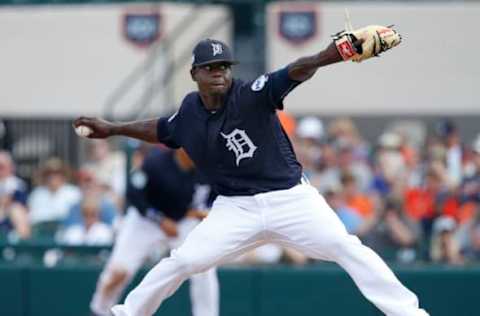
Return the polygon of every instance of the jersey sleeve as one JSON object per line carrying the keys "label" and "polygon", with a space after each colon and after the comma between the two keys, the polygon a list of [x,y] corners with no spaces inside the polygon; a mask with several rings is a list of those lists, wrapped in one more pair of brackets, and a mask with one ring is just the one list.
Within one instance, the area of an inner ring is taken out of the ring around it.
{"label": "jersey sleeve", "polygon": [[293,80],[289,77],[288,72],[288,66],[283,68],[274,72],[270,73],[269,78],[270,83],[269,88],[269,99],[273,109],[283,110],[284,106],[283,101],[286,96],[296,87],[302,82]]}
{"label": "jersey sleeve", "polygon": [[262,75],[252,82],[248,83],[247,86],[251,93],[256,94],[256,99],[260,98],[263,99],[262,101],[269,110],[274,111],[278,109],[283,110],[284,106],[283,101],[288,94],[292,90],[301,83],[290,78],[288,74],[288,66],[287,66],[276,71]]}
{"label": "jersey sleeve", "polygon": [[163,117],[158,119],[157,124],[157,135],[158,141],[162,143],[171,148],[175,149],[181,147],[179,143],[177,134],[178,130],[179,120],[180,120],[177,112],[169,117]]}

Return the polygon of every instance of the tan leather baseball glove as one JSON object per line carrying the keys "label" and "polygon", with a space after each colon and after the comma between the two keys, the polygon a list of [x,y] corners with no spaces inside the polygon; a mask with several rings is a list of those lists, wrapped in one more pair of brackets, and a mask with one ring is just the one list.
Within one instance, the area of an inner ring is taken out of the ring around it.
{"label": "tan leather baseball glove", "polygon": [[355,30],[348,30],[342,31],[334,35],[333,38],[337,48],[340,54],[345,61],[351,60],[355,62],[360,62],[364,60],[380,54],[400,44],[401,40],[401,37],[399,33],[390,27],[375,25],[371,25]]}

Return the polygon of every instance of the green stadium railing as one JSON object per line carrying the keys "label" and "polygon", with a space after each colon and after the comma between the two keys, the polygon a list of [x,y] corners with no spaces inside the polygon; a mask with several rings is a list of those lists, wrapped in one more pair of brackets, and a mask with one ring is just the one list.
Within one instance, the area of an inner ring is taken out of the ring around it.
{"label": "green stadium railing", "polygon": [[[293,315],[306,316],[330,315],[341,316],[378,316],[382,315],[375,307],[364,299],[347,274],[337,266],[329,264],[320,264],[302,267],[280,266],[245,267],[223,267],[219,269],[219,275],[221,287],[221,316],[289,316]],[[88,316],[88,304],[100,270],[101,265],[72,265],[49,268],[36,264],[24,265],[0,264],[0,315],[19,316]],[[480,306],[478,300],[478,286],[480,282],[480,266],[455,267],[443,266],[415,265],[411,266],[393,266],[394,270],[400,279],[419,296],[421,304],[434,316],[473,316],[480,315]],[[185,316],[190,315],[188,284],[184,284],[175,295],[167,300],[156,316]],[[137,283],[147,271],[142,270],[132,284]]]}

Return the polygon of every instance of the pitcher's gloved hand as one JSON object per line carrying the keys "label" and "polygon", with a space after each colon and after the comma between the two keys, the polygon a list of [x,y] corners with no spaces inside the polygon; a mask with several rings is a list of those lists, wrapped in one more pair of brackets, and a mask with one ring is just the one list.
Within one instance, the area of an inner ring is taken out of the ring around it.
{"label": "pitcher's gloved hand", "polygon": [[398,45],[401,41],[401,37],[399,33],[390,27],[375,25],[370,25],[360,29],[348,31],[342,31],[334,35],[333,38],[338,51],[345,61],[350,60],[356,62],[360,62],[364,60],[380,54]]}

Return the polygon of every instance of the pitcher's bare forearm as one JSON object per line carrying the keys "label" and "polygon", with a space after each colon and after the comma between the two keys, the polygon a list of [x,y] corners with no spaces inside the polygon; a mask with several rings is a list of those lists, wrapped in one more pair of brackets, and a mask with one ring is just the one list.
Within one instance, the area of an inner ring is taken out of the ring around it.
{"label": "pitcher's bare forearm", "polygon": [[118,136],[125,136],[151,143],[158,143],[157,132],[157,118],[153,119],[129,122],[110,122],[99,118],[81,117],[74,120],[73,125],[74,127],[83,126],[88,126],[92,131],[92,133],[88,135],[88,138],[106,138],[117,135]]}
{"label": "pitcher's bare forearm", "polygon": [[318,68],[338,62],[343,61],[343,60],[336,47],[333,41],[326,49],[322,51],[317,54],[300,58],[288,66],[289,77],[293,80],[302,82],[308,80],[314,75]]}
{"label": "pitcher's bare forearm", "polygon": [[115,123],[113,129],[113,135],[125,136],[145,141],[151,143],[158,143],[157,132],[157,119],[149,119],[149,120],[129,122],[123,123]]}

